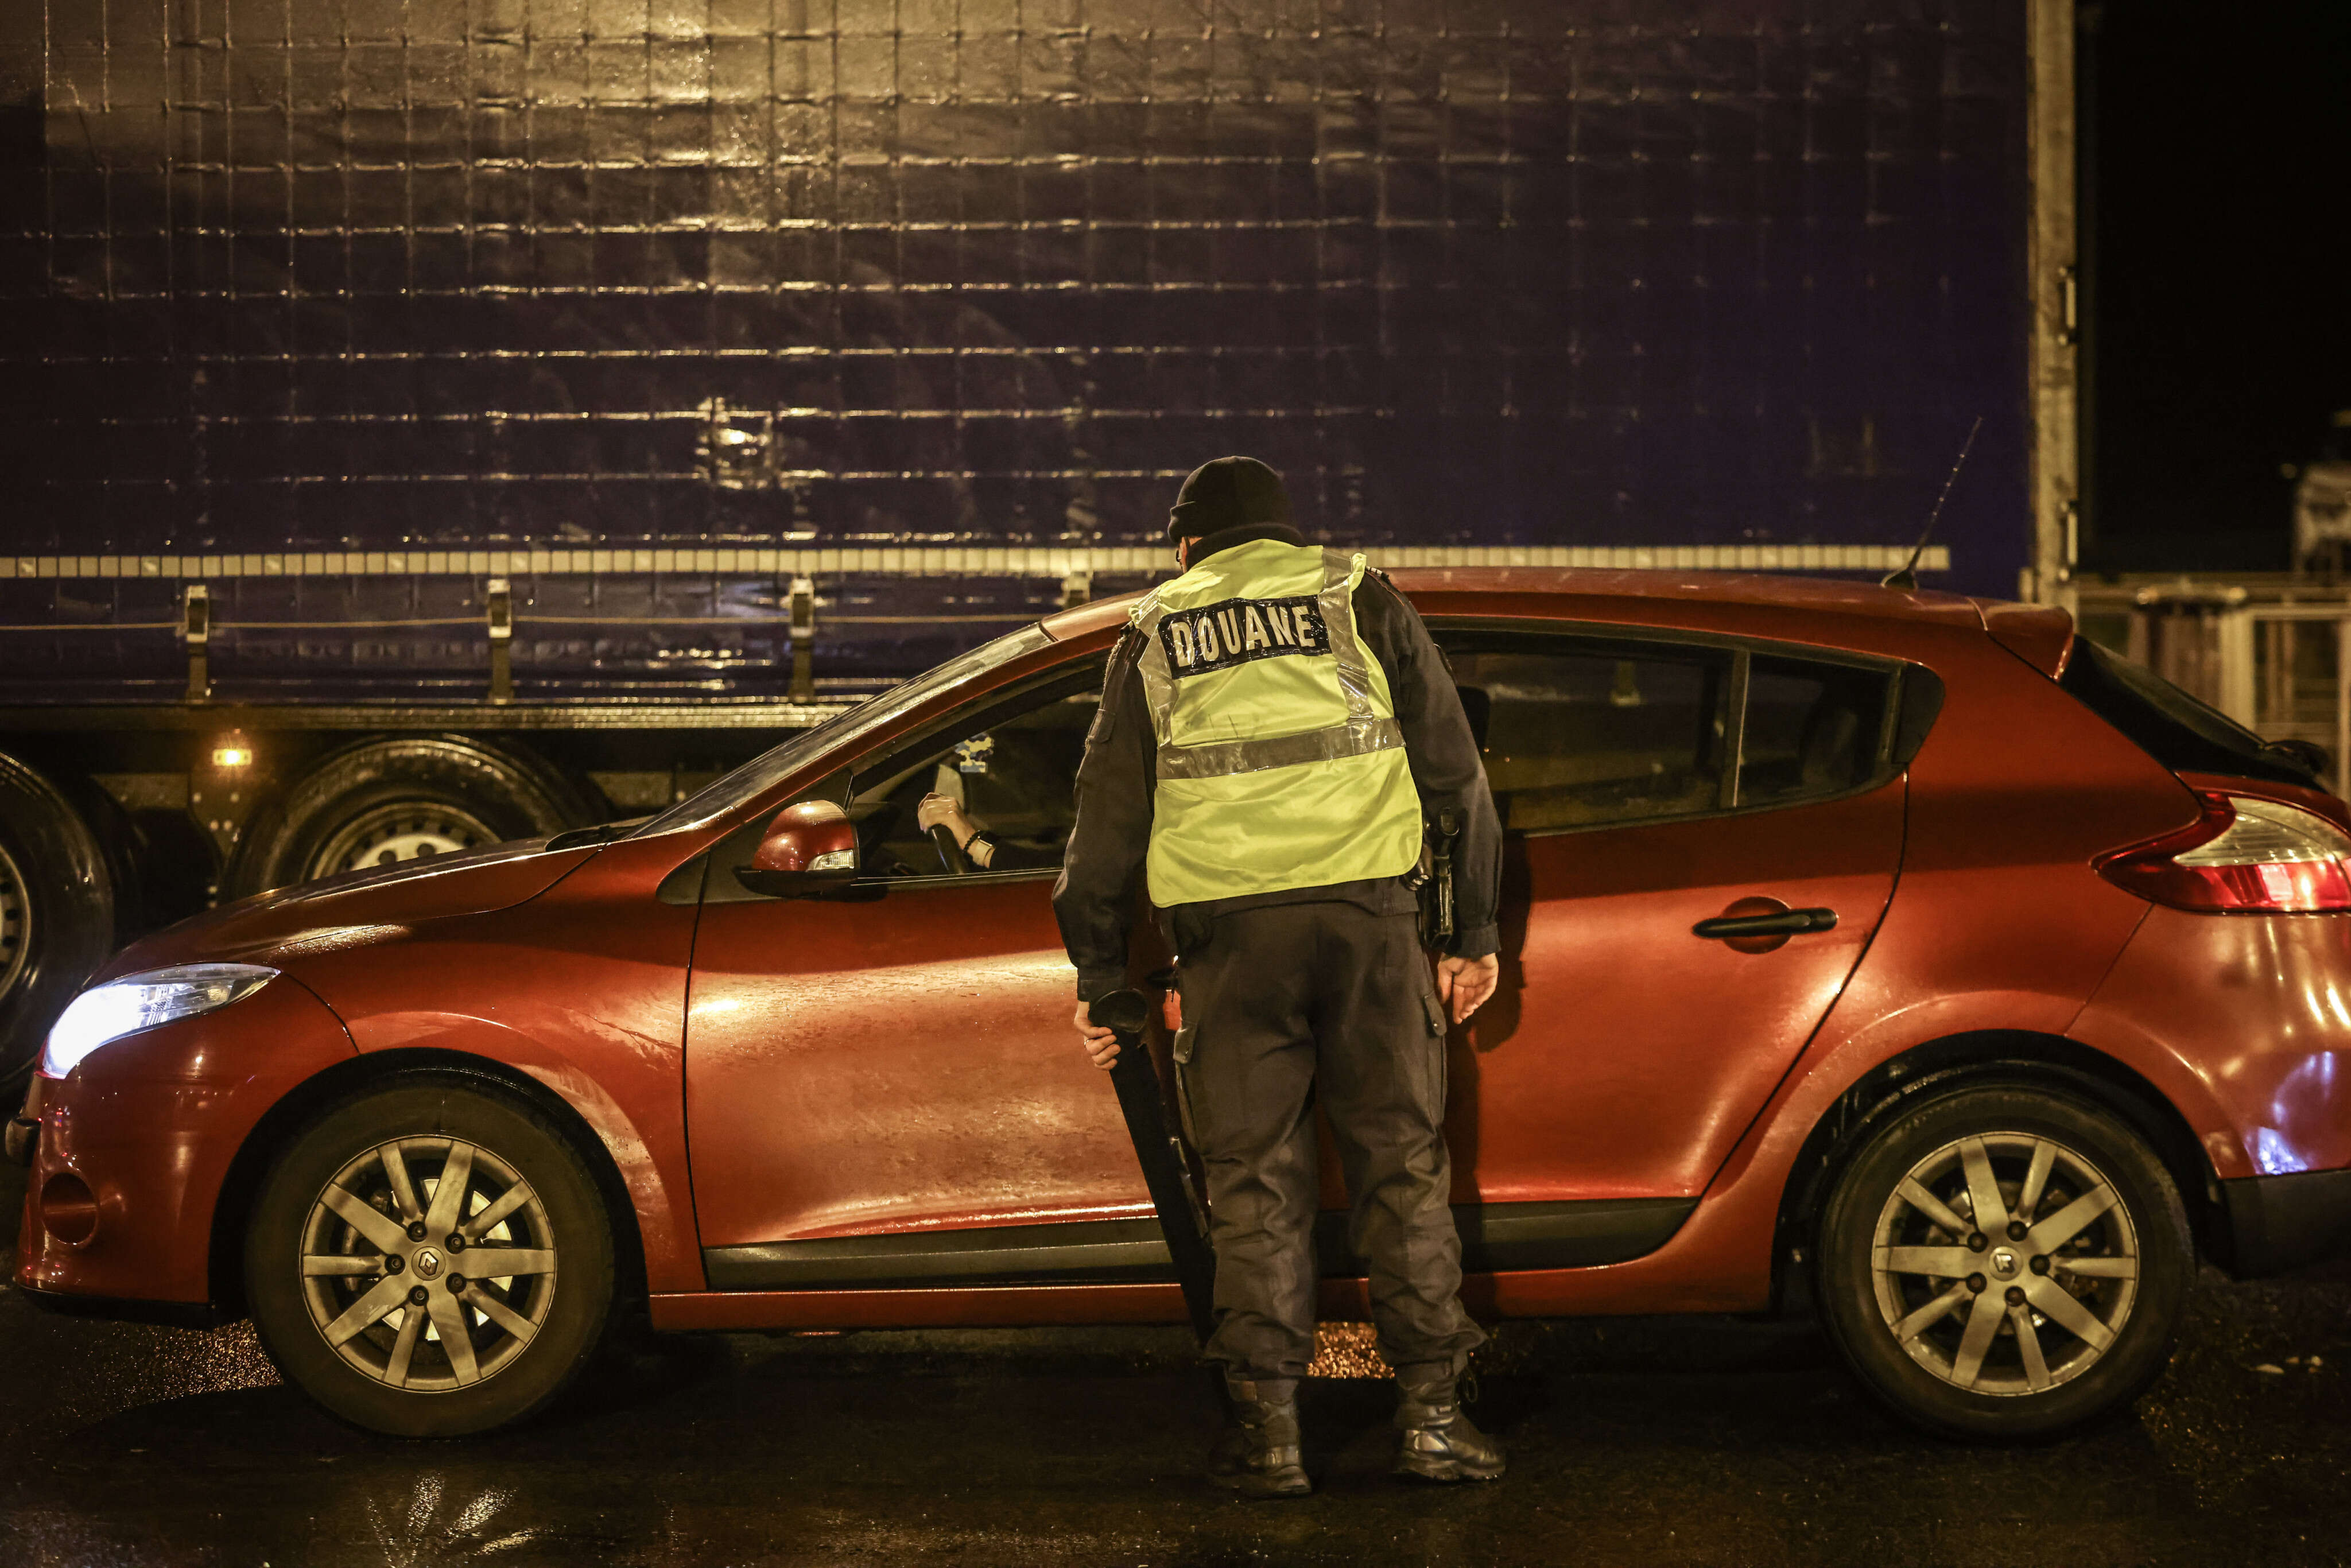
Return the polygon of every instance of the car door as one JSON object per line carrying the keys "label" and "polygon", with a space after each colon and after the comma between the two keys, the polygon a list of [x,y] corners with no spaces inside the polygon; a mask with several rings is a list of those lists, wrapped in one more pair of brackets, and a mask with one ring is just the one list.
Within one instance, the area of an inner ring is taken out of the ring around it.
{"label": "car door", "polygon": [[[858,824],[862,878],[843,897],[766,899],[742,890],[730,871],[751,857],[765,811],[708,857],[687,1009],[686,1098],[695,1208],[713,1287],[742,1288],[1121,1277],[1165,1259],[1109,1079],[1085,1061],[1070,1021],[1074,988],[1050,900],[1071,820],[1074,772],[1099,695],[1102,660],[1096,655],[1008,696],[994,696],[856,761],[810,792],[843,802]],[[953,874],[914,820],[914,804],[931,789],[956,794],[1023,869]]]}
{"label": "car door", "polygon": [[[1484,752],[1505,835],[1500,991],[1451,1042],[1449,1135],[1471,1266],[1573,1266],[1635,1257],[1669,1237],[1807,1040],[1854,969],[1890,898],[1901,851],[1904,803],[1896,742],[1900,666],[1814,651],[1741,646],[1726,641],[1458,631],[1442,634]],[[1818,929],[1722,938],[1705,922],[1772,915]]]}

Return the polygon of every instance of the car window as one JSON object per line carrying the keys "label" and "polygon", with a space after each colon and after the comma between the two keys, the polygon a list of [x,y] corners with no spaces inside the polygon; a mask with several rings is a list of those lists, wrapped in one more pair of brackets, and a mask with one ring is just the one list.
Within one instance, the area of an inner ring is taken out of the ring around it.
{"label": "car window", "polygon": [[1571,640],[1513,638],[1497,643],[1448,638],[1455,681],[1483,750],[1489,780],[1506,831],[1538,831],[1710,811],[1721,806],[1721,691],[1729,658],[1722,650],[1663,644],[1609,646]]}
{"label": "car window", "polygon": [[847,810],[859,829],[861,866],[870,877],[899,877],[948,874],[936,845],[917,822],[917,807],[925,794],[936,791],[957,800],[973,821],[996,839],[993,872],[1057,870],[1074,821],[1074,785],[1086,736],[1099,705],[1104,657],[1097,655],[1016,697],[963,714],[878,758],[860,761],[847,785]]}
{"label": "car window", "polygon": [[752,800],[826,751],[878,728],[939,693],[1053,643],[1039,625],[1029,625],[944,663],[796,736],[736,768],[633,831],[631,837],[646,838],[715,822]]}
{"label": "car window", "polygon": [[2142,665],[2082,637],[2075,638],[2059,685],[2168,768],[2311,785],[2317,780],[2285,753],[2267,749],[2262,737]]}
{"label": "car window", "polygon": [[1750,661],[1736,804],[1741,807],[1771,806],[1841,793],[1865,785],[1878,769],[1886,727],[1892,674],[1879,669],[1759,654]]}

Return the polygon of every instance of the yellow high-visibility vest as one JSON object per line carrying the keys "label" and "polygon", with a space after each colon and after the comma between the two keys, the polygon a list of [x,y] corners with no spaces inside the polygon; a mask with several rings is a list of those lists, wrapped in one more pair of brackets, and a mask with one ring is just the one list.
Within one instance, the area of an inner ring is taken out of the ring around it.
{"label": "yellow high-visibility vest", "polygon": [[1384,670],[1361,648],[1351,600],[1366,565],[1364,556],[1262,539],[1220,551],[1140,601],[1129,619],[1144,641],[1138,665],[1155,732],[1157,781],[1147,869],[1149,896],[1160,906],[1405,873],[1419,859],[1422,816]]}

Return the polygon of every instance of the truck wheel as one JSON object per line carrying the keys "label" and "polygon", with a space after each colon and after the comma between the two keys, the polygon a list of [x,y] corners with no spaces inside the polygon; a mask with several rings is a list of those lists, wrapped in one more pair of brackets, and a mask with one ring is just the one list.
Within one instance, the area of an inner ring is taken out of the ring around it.
{"label": "truck wheel", "polygon": [[6,755],[0,755],[0,1090],[9,1103],[37,1058],[47,1030],[92,970],[112,954],[117,945],[115,883],[106,847],[60,791],[40,774]]}
{"label": "truck wheel", "polygon": [[2194,1268],[2192,1244],[2180,1198],[2163,1164],[2133,1131],[2102,1108],[2044,1087],[2007,1084],[1959,1089],[1904,1113],[1866,1143],[1838,1180],[1822,1222],[1818,1253],[1820,1302],[1833,1340],[1865,1385],[1901,1417],[1938,1435],[1981,1440],[2047,1439],[2129,1405],[2165,1370],[2177,1335]]}
{"label": "truck wheel", "polygon": [[136,820],[113,796],[87,777],[69,777],[58,781],[59,791],[90,832],[104,861],[112,885],[115,925],[113,946],[117,948],[154,927],[153,906],[147,889],[147,868],[154,852]]}
{"label": "truck wheel", "polygon": [[551,833],[594,820],[598,814],[585,789],[538,760],[456,736],[365,739],[329,754],[256,817],[241,837],[224,879],[224,894],[231,898],[361,868],[468,850],[508,840]]}
{"label": "truck wheel", "polygon": [[614,1288],[614,1249],[608,1216],[588,1170],[559,1128],[519,1097],[469,1074],[423,1072],[397,1078],[328,1112],[292,1142],[264,1180],[246,1229],[244,1256],[246,1299],[264,1345],[286,1377],[336,1416],[367,1429],[401,1437],[448,1437],[480,1432],[523,1418],[555,1398],[592,1354],[604,1330]]}

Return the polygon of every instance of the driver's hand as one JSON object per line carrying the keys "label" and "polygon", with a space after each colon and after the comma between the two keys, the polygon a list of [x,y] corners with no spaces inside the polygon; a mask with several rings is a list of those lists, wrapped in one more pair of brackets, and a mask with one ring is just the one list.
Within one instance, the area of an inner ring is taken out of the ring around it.
{"label": "driver's hand", "polygon": [[1121,1052],[1113,1030],[1093,1024],[1089,1018],[1089,1004],[1081,999],[1076,1006],[1073,1021],[1081,1037],[1081,1042],[1093,1065],[1107,1071]]}
{"label": "driver's hand", "polygon": [[1494,992],[1499,983],[1499,959],[1494,954],[1477,958],[1443,957],[1437,966],[1437,979],[1440,1000],[1447,1005],[1449,1018],[1455,1025],[1466,1021]]}
{"label": "driver's hand", "polygon": [[948,797],[934,791],[924,796],[917,808],[917,825],[925,832],[943,823],[948,826],[959,846],[967,841],[974,831],[973,825],[959,805]]}

